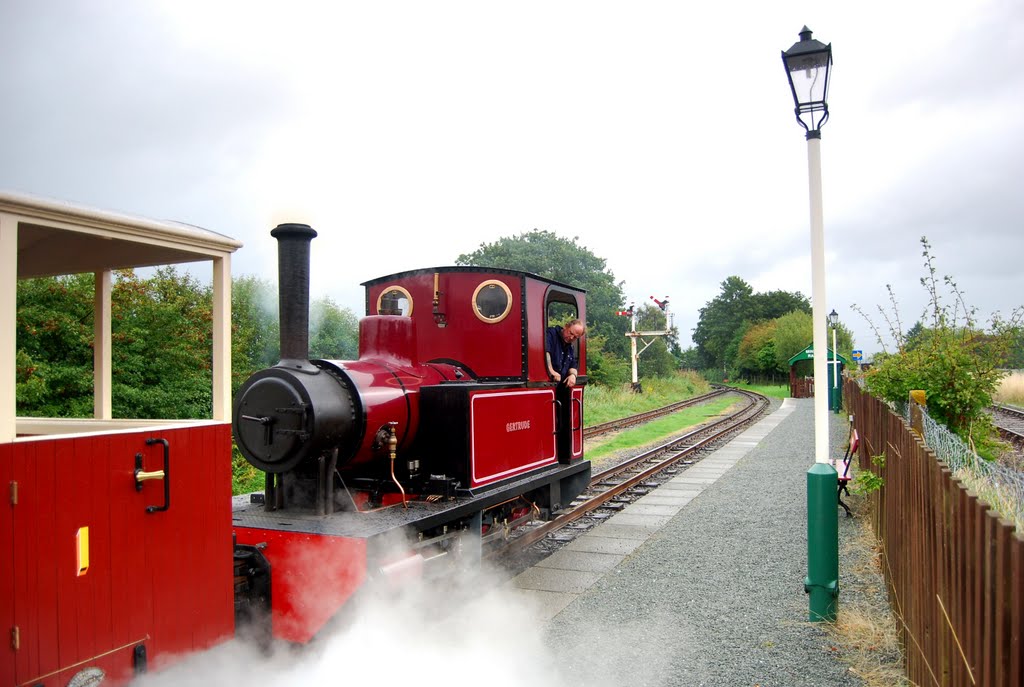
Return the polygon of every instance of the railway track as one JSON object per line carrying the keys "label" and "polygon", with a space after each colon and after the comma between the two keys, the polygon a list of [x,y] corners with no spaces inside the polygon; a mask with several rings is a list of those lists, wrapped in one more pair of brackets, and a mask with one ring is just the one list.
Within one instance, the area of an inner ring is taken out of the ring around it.
{"label": "railway track", "polygon": [[995,405],[988,408],[993,420],[1001,437],[1010,442],[1019,450],[1024,450],[1024,410],[1002,405]]}
{"label": "railway track", "polygon": [[[598,510],[604,508],[620,509],[627,503],[656,487],[659,476],[674,476],[679,470],[697,461],[704,450],[738,433],[762,417],[769,406],[769,400],[761,395],[737,389],[722,389],[698,398],[705,400],[727,393],[739,394],[745,402],[741,408],[730,415],[699,427],[654,448],[645,451],[619,464],[594,474],[587,490],[554,519],[537,525],[521,527],[513,537],[493,544],[487,556],[494,560],[509,560],[549,537],[560,539],[559,545],[590,526],[578,523],[585,519],[599,519]],[[570,526],[576,530],[573,535],[558,537],[557,532]]]}

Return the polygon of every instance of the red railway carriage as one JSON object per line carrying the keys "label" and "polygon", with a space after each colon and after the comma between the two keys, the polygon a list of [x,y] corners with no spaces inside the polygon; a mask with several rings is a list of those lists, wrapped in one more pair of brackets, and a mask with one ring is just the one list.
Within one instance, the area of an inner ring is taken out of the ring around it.
{"label": "red railway carriage", "polygon": [[[229,320],[230,290],[229,261],[239,242],[192,226],[151,220],[13,193],[0,193],[0,446],[0,477],[5,501],[0,526],[0,685],[67,685],[77,674],[79,681],[105,673],[107,684],[124,683],[136,672],[168,666],[174,656],[210,646],[234,633],[233,597],[231,584]],[[197,261],[212,262],[214,291],[213,418],[193,421],[135,420],[111,416],[111,270]],[[15,417],[16,281],[22,278],[83,273],[95,273],[94,417],[86,419]]]}

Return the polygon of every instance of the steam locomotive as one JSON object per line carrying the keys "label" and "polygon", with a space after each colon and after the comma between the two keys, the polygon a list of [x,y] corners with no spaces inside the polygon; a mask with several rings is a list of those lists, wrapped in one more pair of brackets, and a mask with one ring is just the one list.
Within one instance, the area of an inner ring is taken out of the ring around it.
{"label": "steam locomotive", "polygon": [[[238,504],[232,513],[236,550],[236,603],[245,618],[268,610],[274,637],[306,643],[370,577],[428,573],[480,559],[481,547],[529,518],[545,518],[577,496],[589,483],[590,465],[583,458],[582,425],[583,386],[560,387],[548,381],[544,360],[544,335],[549,313],[586,317],[583,291],[522,272],[471,267],[446,267],[405,272],[365,282],[367,316],[360,321],[358,361],[308,360],[308,283],[310,243],[316,232],[306,225],[284,224],[270,232],[278,241],[282,361],[251,376],[237,392],[232,426],[238,448],[249,462],[266,473],[266,490],[252,502]],[[395,533],[402,533],[405,544],[394,547]]]}
{"label": "steam locomotive", "polygon": [[[581,493],[591,478],[582,443],[585,342],[578,342],[580,378],[572,389],[552,383],[545,374],[544,335],[547,324],[586,315],[583,291],[521,271],[447,266],[394,274],[366,282],[366,315],[360,323],[357,361],[308,359],[309,250],[316,231],[305,225],[281,225],[271,233],[279,240],[281,361],[247,379],[232,401],[230,390],[230,257],[241,243],[191,225],[134,216],[0,190],[1,326],[0,348],[0,477],[9,517],[0,518],[0,630],[0,685],[117,685],[230,639],[246,624],[287,642],[308,642],[372,585],[437,574],[479,561],[486,546],[526,519],[547,517]],[[112,417],[111,298],[114,269],[208,261],[212,266],[212,418],[193,420],[146,420]],[[88,419],[16,417],[15,291],[19,279],[81,273],[95,273],[94,416]],[[264,492],[231,498],[231,431],[243,456],[266,474]]]}

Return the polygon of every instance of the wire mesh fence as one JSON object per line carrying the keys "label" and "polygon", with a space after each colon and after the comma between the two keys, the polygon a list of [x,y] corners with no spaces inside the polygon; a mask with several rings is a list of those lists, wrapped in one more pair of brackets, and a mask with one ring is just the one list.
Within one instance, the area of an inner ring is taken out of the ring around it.
{"label": "wire mesh fence", "polygon": [[[1019,532],[1024,532],[1024,474],[1000,463],[983,459],[974,452],[966,442],[942,424],[931,418],[926,409],[921,408],[922,432],[926,445],[953,471],[954,475],[972,489],[1001,515],[1015,523]],[[904,404],[903,416],[910,423],[910,404]]]}

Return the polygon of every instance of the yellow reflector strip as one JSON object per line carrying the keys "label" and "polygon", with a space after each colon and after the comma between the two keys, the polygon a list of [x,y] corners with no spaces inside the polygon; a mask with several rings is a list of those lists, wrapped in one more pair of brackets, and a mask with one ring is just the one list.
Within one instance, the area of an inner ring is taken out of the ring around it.
{"label": "yellow reflector strip", "polygon": [[83,576],[88,571],[89,565],[89,527],[80,527],[75,536],[77,555],[77,563],[78,567],[77,576]]}

